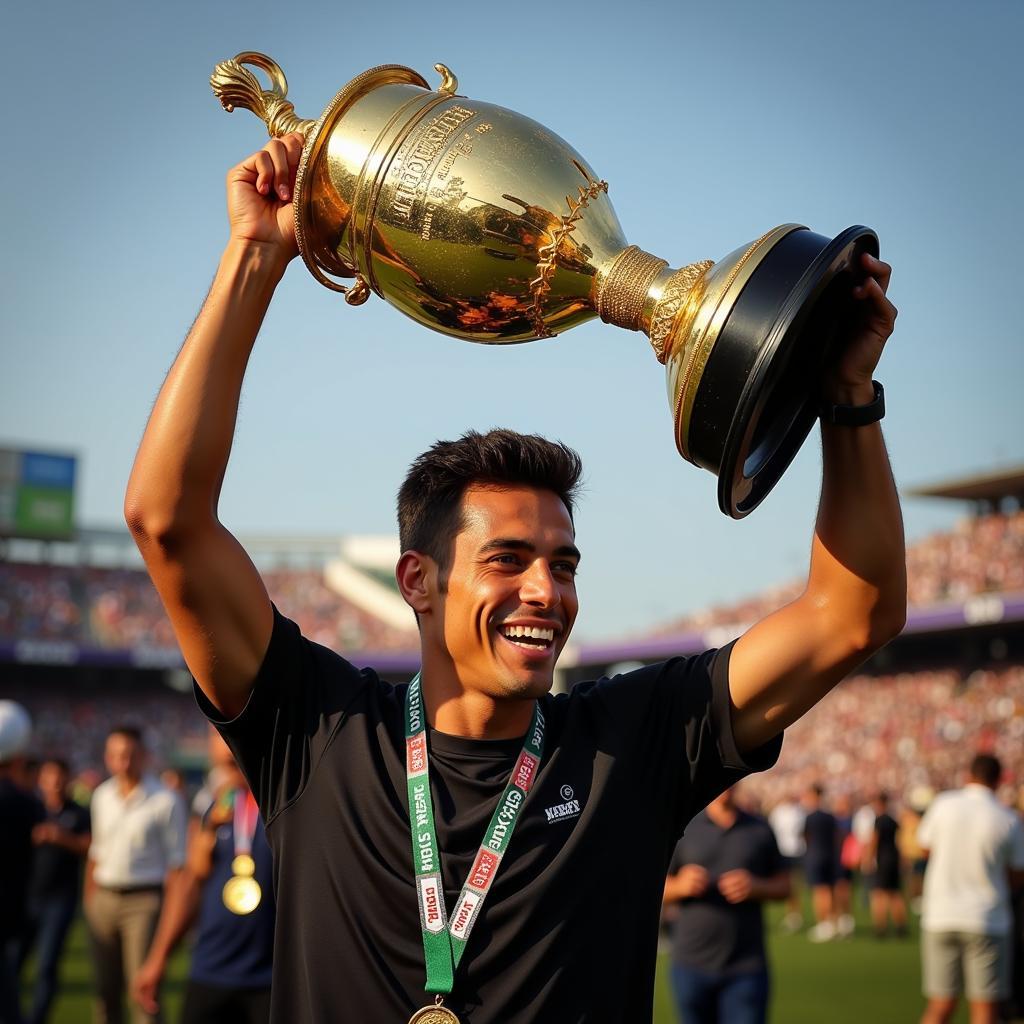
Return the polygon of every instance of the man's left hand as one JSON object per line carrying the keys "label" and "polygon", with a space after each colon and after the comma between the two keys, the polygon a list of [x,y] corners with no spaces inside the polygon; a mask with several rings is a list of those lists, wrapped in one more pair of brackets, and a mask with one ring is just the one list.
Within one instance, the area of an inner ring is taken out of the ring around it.
{"label": "man's left hand", "polygon": [[848,324],[844,327],[840,350],[833,365],[827,368],[823,382],[822,398],[835,404],[856,406],[870,403],[874,396],[872,379],[886,342],[893,331],[898,311],[886,295],[892,272],[891,266],[865,252],[861,254],[859,269],[866,276],[852,289],[853,304]]}
{"label": "man's left hand", "polygon": [[718,889],[728,902],[734,904],[741,903],[749,899],[753,890],[753,880],[750,872],[743,869],[735,869],[722,874],[718,881]]}

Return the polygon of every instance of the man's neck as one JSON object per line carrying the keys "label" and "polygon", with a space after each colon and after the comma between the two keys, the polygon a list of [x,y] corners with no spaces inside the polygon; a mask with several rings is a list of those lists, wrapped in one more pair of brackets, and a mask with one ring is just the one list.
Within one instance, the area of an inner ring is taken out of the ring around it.
{"label": "man's neck", "polygon": [[465,689],[454,674],[443,666],[429,666],[425,664],[421,674],[424,699],[429,724],[439,732],[471,739],[510,739],[523,737],[528,730],[536,702],[532,699],[496,699],[480,692]]}
{"label": "man's neck", "polygon": [[128,797],[135,789],[139,784],[141,780],[141,776],[120,775],[115,777],[118,790],[122,797]]}
{"label": "man's neck", "polygon": [[44,803],[48,811],[57,812],[62,810],[65,805],[66,799],[62,794],[53,794],[51,793],[44,796]]}

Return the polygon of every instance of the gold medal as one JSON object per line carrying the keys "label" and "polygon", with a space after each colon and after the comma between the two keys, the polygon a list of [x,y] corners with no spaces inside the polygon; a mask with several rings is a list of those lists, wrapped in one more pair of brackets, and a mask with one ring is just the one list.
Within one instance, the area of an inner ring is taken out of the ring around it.
{"label": "gold medal", "polygon": [[262,892],[258,883],[254,878],[237,874],[224,885],[222,892],[222,900],[226,908],[233,913],[239,915],[246,915],[252,912],[259,906],[262,896]]}
{"label": "gold medal", "polygon": [[438,1002],[433,1005],[425,1007],[415,1012],[410,1019],[409,1024],[461,1024],[456,1014],[442,1005],[438,996]]}
{"label": "gold medal", "polygon": [[255,864],[253,858],[248,854],[237,854],[232,861],[232,873],[236,876],[252,877],[255,872]]}

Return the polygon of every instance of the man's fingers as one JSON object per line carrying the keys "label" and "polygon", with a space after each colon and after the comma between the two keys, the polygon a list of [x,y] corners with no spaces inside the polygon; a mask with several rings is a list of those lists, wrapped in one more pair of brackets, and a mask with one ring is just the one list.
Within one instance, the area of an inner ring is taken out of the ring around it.
{"label": "man's fingers", "polygon": [[892,266],[866,252],[861,255],[861,266],[870,277],[876,279],[879,283],[883,292],[886,292],[890,282],[892,271]]}
{"label": "man's fingers", "polygon": [[289,151],[282,139],[273,139],[264,147],[264,151],[269,155],[273,166],[273,180],[272,184],[278,197],[283,201],[288,201],[290,193],[291,168],[289,158]]}

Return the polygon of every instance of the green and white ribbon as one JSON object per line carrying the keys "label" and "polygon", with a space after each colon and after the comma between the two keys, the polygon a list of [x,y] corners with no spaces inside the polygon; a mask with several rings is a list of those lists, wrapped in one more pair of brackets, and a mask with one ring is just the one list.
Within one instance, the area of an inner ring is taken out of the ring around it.
{"label": "green and white ribbon", "polygon": [[511,837],[524,801],[532,785],[542,759],[545,723],[539,703],[535,703],[532,719],[519,757],[487,828],[482,842],[449,921],[446,912],[443,883],[429,780],[429,767],[425,714],[420,677],[418,673],[408,687],[405,704],[408,800],[416,885],[427,975],[425,991],[446,995],[452,991],[455,973]]}

